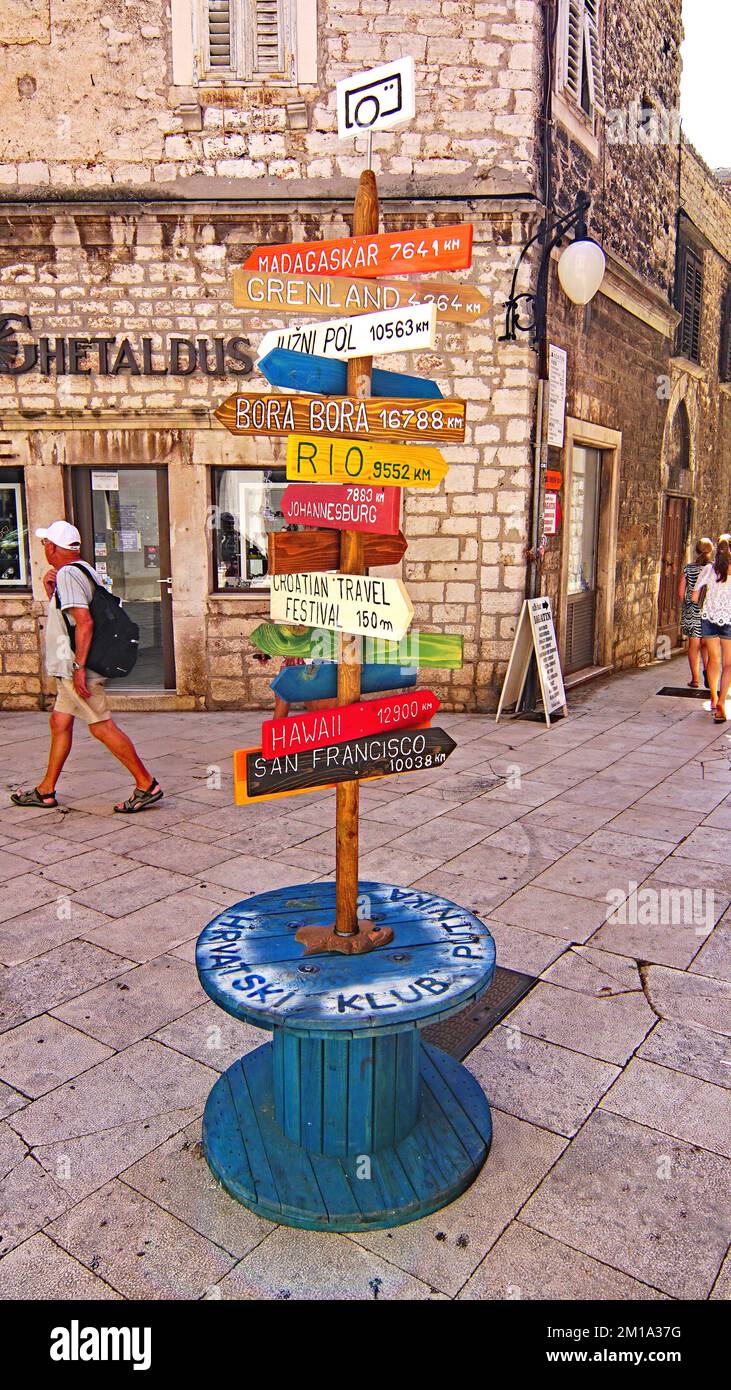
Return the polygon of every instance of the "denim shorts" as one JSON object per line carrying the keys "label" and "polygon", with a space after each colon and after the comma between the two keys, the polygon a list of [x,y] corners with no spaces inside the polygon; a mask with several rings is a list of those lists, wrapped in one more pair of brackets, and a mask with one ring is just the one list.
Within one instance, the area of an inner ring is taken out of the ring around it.
{"label": "denim shorts", "polygon": [[717,624],[712,622],[705,618],[702,618],[701,627],[701,637],[706,638],[712,637],[731,640],[731,623],[723,624]]}

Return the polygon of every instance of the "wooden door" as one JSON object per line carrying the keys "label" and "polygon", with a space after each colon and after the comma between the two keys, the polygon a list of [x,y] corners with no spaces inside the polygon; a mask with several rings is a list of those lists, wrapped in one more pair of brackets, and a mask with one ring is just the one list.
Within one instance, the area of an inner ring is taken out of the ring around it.
{"label": "wooden door", "polygon": [[680,606],[678,598],[678,587],[682,571],[689,524],[689,499],[669,495],[666,499],[663,528],[660,581],[658,601],[658,635],[668,637],[673,647],[680,643]]}

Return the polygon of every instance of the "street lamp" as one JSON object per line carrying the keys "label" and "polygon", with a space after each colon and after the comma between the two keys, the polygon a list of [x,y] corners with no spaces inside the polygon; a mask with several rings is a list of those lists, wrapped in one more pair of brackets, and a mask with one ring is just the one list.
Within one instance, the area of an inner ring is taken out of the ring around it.
{"label": "street lamp", "polygon": [[[568,232],[575,228],[575,239],[562,251],[558,264],[558,277],[564,292],[574,304],[585,305],[594,297],[600,286],[605,272],[605,256],[599,244],[587,235],[586,214],[590,202],[588,194],[581,192],[572,211],[555,218],[544,216],[536,233],[523,247],[514,270],[509,299],[506,304],[505,332],[498,341],[516,341],[516,332],[532,333],[532,346],[537,347],[545,340],[546,318],[546,294],[548,270],[552,250],[560,245]],[[532,245],[538,243],[543,247],[535,294],[526,292],[516,294],[517,278],[524,258]],[[521,301],[530,306],[531,316],[528,322],[521,321]]]}

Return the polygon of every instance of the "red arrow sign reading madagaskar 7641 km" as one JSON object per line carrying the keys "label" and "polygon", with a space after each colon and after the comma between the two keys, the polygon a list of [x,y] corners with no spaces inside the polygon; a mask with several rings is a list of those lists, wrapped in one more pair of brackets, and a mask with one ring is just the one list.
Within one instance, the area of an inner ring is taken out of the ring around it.
{"label": "red arrow sign reading madagaskar 7641 km", "polygon": [[421,726],[429,722],[441,705],[433,691],[419,690],[408,694],[358,702],[324,711],[318,711],[262,722],[262,751],[264,758],[269,759],[311,748],[319,748],[373,734]]}
{"label": "red arrow sign reading madagaskar 7641 km", "polygon": [[286,487],[281,504],[284,517],[289,523],[312,527],[322,527],[338,530],[348,529],[367,534],[396,535],[399,531],[401,490],[397,488],[356,485],[317,485],[296,484]]}
{"label": "red arrow sign reading madagaskar 7641 km", "polygon": [[244,264],[244,269],[291,275],[307,274],[363,277],[468,268],[471,263],[473,228],[469,223],[435,228],[418,228],[392,233],[355,236],[336,240],[262,246],[253,251]]}

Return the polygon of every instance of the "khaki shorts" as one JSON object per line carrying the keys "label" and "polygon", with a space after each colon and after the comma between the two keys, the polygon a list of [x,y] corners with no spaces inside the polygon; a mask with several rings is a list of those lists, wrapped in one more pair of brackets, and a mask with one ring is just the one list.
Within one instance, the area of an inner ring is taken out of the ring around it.
{"label": "khaki shorts", "polygon": [[90,725],[107,720],[111,715],[105,684],[103,680],[92,681],[86,678],[90,694],[88,699],[82,698],[75,689],[71,679],[57,678],[57,694],[54,706],[56,712],[80,718]]}

